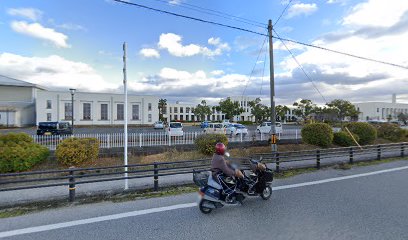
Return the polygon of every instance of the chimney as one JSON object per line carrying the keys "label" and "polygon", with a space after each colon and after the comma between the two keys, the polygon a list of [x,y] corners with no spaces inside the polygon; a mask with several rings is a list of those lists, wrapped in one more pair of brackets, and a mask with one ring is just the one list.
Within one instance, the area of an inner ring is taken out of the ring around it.
{"label": "chimney", "polygon": [[396,93],[392,94],[392,103],[395,104],[396,102],[396,94],[394,94]]}

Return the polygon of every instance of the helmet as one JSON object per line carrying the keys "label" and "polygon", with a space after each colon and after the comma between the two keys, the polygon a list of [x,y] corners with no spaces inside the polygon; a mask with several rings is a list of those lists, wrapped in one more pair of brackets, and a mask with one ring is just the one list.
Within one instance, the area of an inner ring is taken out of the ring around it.
{"label": "helmet", "polygon": [[226,147],[225,146],[223,143],[220,142],[216,144],[215,149],[215,153],[218,155],[224,155]]}

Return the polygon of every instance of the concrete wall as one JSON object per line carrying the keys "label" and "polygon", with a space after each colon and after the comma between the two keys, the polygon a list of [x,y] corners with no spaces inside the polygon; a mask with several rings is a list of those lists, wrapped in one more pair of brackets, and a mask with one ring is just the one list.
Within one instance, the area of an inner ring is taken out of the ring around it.
{"label": "concrete wall", "polygon": [[359,115],[359,120],[364,120],[362,121],[371,120],[387,120],[387,119],[391,114],[391,119],[395,121],[398,117],[398,114],[401,113],[408,114],[408,104],[396,103],[373,102],[368,102],[366,103],[359,103],[353,104],[356,106],[357,110],[361,112]]}

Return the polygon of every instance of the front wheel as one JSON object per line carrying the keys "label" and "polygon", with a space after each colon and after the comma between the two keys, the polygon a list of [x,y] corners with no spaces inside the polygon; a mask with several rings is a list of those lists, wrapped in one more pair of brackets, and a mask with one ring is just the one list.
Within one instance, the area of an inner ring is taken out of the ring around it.
{"label": "front wheel", "polygon": [[212,209],[204,206],[204,203],[208,201],[204,199],[203,199],[199,202],[199,208],[202,213],[207,214],[211,213]]}
{"label": "front wheel", "polygon": [[263,191],[260,195],[263,200],[267,200],[271,197],[272,193],[272,188],[270,186],[266,186]]}

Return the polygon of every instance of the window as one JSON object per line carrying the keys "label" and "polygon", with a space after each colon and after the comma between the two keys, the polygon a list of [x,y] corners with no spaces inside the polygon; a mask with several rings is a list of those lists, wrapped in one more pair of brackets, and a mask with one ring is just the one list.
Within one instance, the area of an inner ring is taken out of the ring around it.
{"label": "window", "polygon": [[172,113],[172,107],[169,107],[169,112]]}
{"label": "window", "polygon": [[108,104],[101,104],[101,120],[108,120]]}
{"label": "window", "polygon": [[52,121],[52,117],[51,113],[47,113],[47,121]]}
{"label": "window", "polygon": [[152,114],[148,114],[148,122],[152,122]]}
{"label": "window", "polygon": [[49,109],[51,109],[52,108],[52,104],[51,100],[47,100],[46,104],[46,108]]}
{"label": "window", "polygon": [[174,113],[178,113],[178,108],[176,107],[174,107]]}
{"label": "window", "polygon": [[65,103],[64,110],[65,120],[72,120],[72,103],[68,102],[70,103],[66,102],[68,103]]}
{"label": "window", "polygon": [[186,121],[189,121],[189,115],[186,115]]}
{"label": "window", "polygon": [[152,103],[148,103],[148,111],[152,111]]}
{"label": "window", "polygon": [[117,120],[124,120],[124,104],[117,104]]}
{"label": "window", "polygon": [[183,107],[180,107],[180,113],[181,113],[185,112],[183,111]]}
{"label": "window", "polygon": [[190,113],[190,108],[188,107],[186,107],[186,113]]}
{"label": "window", "polygon": [[91,120],[91,103],[83,103],[83,120]]}
{"label": "window", "polygon": [[379,113],[379,108],[377,108],[377,113]]}
{"label": "window", "polygon": [[139,105],[132,105],[132,120],[140,120],[139,109]]}

